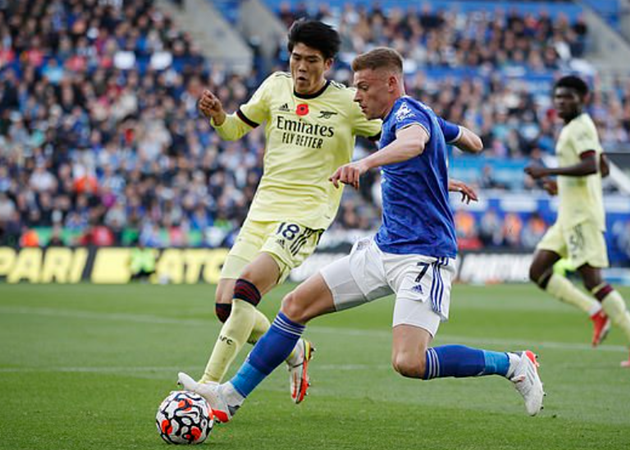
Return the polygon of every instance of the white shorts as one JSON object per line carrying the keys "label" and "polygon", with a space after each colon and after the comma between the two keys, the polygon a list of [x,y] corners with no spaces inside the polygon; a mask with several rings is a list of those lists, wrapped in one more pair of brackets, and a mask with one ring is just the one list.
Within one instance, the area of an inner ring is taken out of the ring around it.
{"label": "white shorts", "polygon": [[400,255],[382,252],[371,238],[356,243],[349,255],[323,268],[320,272],[332,293],[336,310],[348,309],[395,293],[396,297],[393,318],[393,327],[402,324],[416,326],[427,330],[432,336],[436,335],[440,322],[448,320],[450,300],[451,281],[455,273],[455,260],[446,257],[440,258],[413,254],[407,255]]}

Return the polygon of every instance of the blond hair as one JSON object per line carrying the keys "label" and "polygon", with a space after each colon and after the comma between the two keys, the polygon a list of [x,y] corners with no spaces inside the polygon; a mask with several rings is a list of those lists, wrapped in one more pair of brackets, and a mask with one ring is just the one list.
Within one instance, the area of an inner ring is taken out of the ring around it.
{"label": "blond hair", "polygon": [[375,70],[383,68],[401,75],[403,72],[403,58],[397,51],[391,48],[383,47],[377,47],[367,52],[357,56],[352,63],[352,68],[354,72],[367,69]]}

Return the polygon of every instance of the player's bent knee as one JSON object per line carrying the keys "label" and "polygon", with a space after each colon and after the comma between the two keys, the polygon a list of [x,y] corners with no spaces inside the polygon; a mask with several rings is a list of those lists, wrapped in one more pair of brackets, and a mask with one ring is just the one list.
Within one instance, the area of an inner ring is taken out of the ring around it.
{"label": "player's bent knee", "polygon": [[394,370],[404,377],[413,378],[423,378],[425,371],[425,359],[409,353],[402,353],[394,355],[392,362]]}
{"label": "player's bent knee", "polygon": [[231,304],[234,292],[234,284],[232,283],[226,286],[219,284],[217,287],[215,293],[215,300],[217,304]]}
{"label": "player's bent knee", "polygon": [[295,293],[291,292],[284,297],[282,304],[281,311],[291,320],[297,323],[304,324],[312,317],[308,316],[306,309],[299,300]]}
{"label": "player's bent knee", "polygon": [[589,292],[601,285],[603,284],[603,279],[599,276],[590,276],[588,277],[583,277],[583,284],[584,286]]}
{"label": "player's bent knee", "polygon": [[529,280],[535,283],[538,284],[538,281],[542,274],[534,264],[532,264],[529,269]]}
{"label": "player's bent knee", "polygon": [[546,289],[547,284],[550,278],[553,273],[552,269],[548,268],[542,269],[532,264],[529,271],[529,279],[539,287],[542,289]]}

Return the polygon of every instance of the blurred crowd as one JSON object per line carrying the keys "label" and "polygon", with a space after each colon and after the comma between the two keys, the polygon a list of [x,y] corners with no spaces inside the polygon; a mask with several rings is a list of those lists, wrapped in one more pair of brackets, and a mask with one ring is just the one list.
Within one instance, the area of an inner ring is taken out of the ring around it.
{"label": "blurred crowd", "polygon": [[[223,142],[196,112],[196,100],[206,86],[218,94],[227,111],[233,111],[252,94],[264,74],[235,75],[204,59],[188,33],[182,32],[148,0],[30,0],[0,3],[0,245],[68,245],[229,246],[245,216],[263,170],[264,132],[260,127],[238,142]],[[520,60],[533,67],[558,68],[564,64],[562,40],[571,56],[583,52],[586,27],[559,19],[504,16],[499,22],[482,15],[465,20],[424,10],[416,15],[348,7],[337,21],[344,40],[344,52],[361,51],[375,44],[393,45],[420,65],[498,65]],[[555,127],[547,93],[536,96],[525,85],[498,77],[459,80],[447,77],[435,81],[418,72],[408,78],[408,92],[432,105],[446,119],[465,124],[482,135],[489,154],[497,158],[537,157],[552,152]],[[595,94],[591,111],[601,126],[604,139],[627,139],[630,128],[630,82]],[[372,229],[379,223],[379,174],[368,174],[359,193],[347,190],[334,228]],[[546,226],[533,219],[517,228],[502,226],[489,232],[483,222],[470,227],[464,213],[457,215],[459,237],[464,241],[531,247],[534,241],[528,237]],[[348,68],[340,64],[331,76],[347,83]],[[357,155],[372,150],[371,143],[358,142]],[[283,12],[281,18],[288,21],[300,16],[299,12]],[[481,173],[478,186],[502,189],[507,186],[490,186]],[[44,227],[52,231],[45,239],[35,230]],[[548,38],[554,43],[540,52]]]}
{"label": "blurred crowd", "polygon": [[410,3],[407,10],[395,7],[385,10],[376,2],[369,5],[347,2],[340,12],[321,2],[316,13],[310,14],[305,1],[294,7],[288,2],[280,4],[279,17],[288,27],[294,20],[305,17],[312,17],[329,23],[339,30],[342,40],[342,52],[361,53],[375,46],[386,46],[395,48],[410,62],[414,62],[422,67],[444,66],[449,67],[482,67],[494,69],[510,66],[526,66],[533,72],[566,68],[572,58],[581,57],[584,53],[588,29],[584,21],[580,18],[573,23],[564,15],[553,18],[543,9],[536,15],[523,15],[515,11],[478,11],[471,14],[466,11],[446,10],[425,1],[418,10],[417,4]]}
{"label": "blurred crowd", "polygon": [[[590,68],[581,58],[588,44],[588,27],[581,17],[572,22],[563,14],[553,17],[542,7],[538,15],[522,14],[515,10],[507,12],[501,9],[472,13],[440,9],[426,2],[418,9],[412,4],[407,11],[394,7],[385,11],[376,3],[369,6],[347,2],[340,11],[321,3],[316,12],[310,11],[305,3],[292,4],[287,2],[280,5],[278,16],[287,26],[299,18],[310,17],[325,21],[338,29],[342,37],[342,59],[351,60],[353,56],[376,46],[389,46],[395,48],[405,57],[408,93],[432,106],[438,114],[456,123],[462,123],[479,133],[491,154],[503,158],[516,158],[531,155],[539,157],[538,151],[552,153],[556,123],[550,97],[551,79],[542,89],[536,75],[553,75],[579,67]],[[595,87],[589,109],[598,127],[604,145],[615,148],[630,141],[630,78],[603,81],[594,76],[590,81]],[[337,77],[346,82],[350,82],[348,70],[339,70]],[[280,58],[286,60],[289,55],[280,51]],[[465,69],[474,69],[474,76],[467,73]]]}
{"label": "blurred crowd", "polygon": [[525,219],[520,215],[509,211],[503,217],[496,209],[488,209],[480,217],[476,217],[469,211],[460,208],[455,214],[457,238],[460,249],[465,250],[478,250],[484,248],[533,249],[543,236],[549,225],[535,212]]}
{"label": "blurred crowd", "polygon": [[[32,227],[55,227],[77,243],[120,244],[125,229],[133,229],[138,240],[151,246],[172,243],[184,245],[189,230],[204,231],[211,226],[227,230],[224,236],[213,234],[213,241],[222,241],[243,219],[261,173],[264,136],[258,130],[239,143],[222,142],[205,121],[198,118],[195,104],[203,86],[218,92],[230,110],[246,99],[254,87],[246,80],[209,64],[201,56],[188,34],[178,31],[170,19],[158,11],[151,0],[118,1],[76,0],[4,2],[0,15],[0,233],[4,242],[15,243]],[[167,242],[163,242],[164,229],[168,230]]]}

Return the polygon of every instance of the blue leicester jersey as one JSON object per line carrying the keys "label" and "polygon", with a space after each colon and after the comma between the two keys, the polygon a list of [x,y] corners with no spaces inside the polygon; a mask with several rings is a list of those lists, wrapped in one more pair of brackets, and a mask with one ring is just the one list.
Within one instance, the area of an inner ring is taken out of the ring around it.
{"label": "blue leicester jersey", "polygon": [[392,109],[384,120],[378,148],[383,148],[396,139],[396,132],[413,125],[422,126],[430,137],[421,154],[406,161],[392,164],[382,167],[382,185],[383,221],[375,239],[377,245],[384,252],[396,254],[421,254],[426,256],[455,258],[457,253],[457,243],[453,215],[449,204],[447,159],[446,144],[458,140],[461,131],[459,127],[440,118],[426,105],[407,96],[403,96],[396,101]]}

